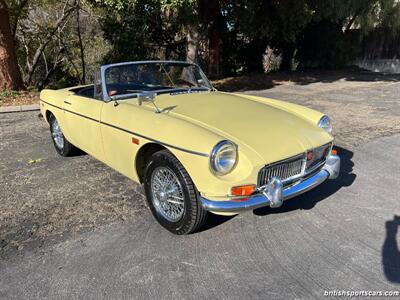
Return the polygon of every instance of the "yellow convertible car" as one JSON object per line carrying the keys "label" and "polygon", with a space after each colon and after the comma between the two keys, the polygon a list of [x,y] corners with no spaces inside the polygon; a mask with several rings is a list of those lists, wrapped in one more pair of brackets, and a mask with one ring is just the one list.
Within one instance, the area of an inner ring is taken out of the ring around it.
{"label": "yellow convertible car", "polygon": [[79,148],[136,182],[144,184],[148,205],[156,219],[163,227],[176,234],[186,234],[197,230],[205,221],[208,212],[230,215],[265,206],[278,207],[286,200],[313,188],[327,179],[334,179],[339,175],[340,159],[332,149],[333,143],[332,130],[329,117],[319,112],[294,104],[247,95],[221,92],[214,89],[200,68],[194,64],[176,61],[140,61],[105,65],[101,66],[93,85],[54,90],[45,89],[41,93],[41,112],[50,126],[51,135],[56,151],[63,156],[68,156]]}

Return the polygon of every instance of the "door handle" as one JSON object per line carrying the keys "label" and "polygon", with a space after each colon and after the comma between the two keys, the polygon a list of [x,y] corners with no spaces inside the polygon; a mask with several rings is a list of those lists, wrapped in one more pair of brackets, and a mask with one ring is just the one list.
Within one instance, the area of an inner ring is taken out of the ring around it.
{"label": "door handle", "polygon": [[70,102],[66,101],[64,101],[65,104],[72,105]]}

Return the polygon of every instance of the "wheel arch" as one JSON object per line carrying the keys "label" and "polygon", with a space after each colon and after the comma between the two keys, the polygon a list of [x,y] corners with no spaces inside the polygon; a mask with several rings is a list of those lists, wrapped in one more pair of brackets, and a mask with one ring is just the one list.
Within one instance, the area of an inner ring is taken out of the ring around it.
{"label": "wheel arch", "polygon": [[147,161],[154,153],[164,150],[168,150],[169,151],[166,147],[160,144],[151,142],[152,143],[147,143],[140,148],[136,155],[135,160],[135,169],[138,179],[140,183],[143,183],[144,179],[144,175]]}
{"label": "wheel arch", "polygon": [[45,115],[45,121],[46,119],[47,123],[49,123],[49,119],[51,115],[55,115],[48,109],[46,109],[45,113],[44,117]]}

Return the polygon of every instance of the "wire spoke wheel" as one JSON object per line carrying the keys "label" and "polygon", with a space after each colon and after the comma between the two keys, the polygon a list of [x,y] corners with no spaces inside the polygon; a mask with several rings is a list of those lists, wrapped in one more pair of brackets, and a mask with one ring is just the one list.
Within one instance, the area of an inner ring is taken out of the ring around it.
{"label": "wire spoke wheel", "polygon": [[157,167],[153,172],[151,176],[151,184],[152,200],[153,204],[157,211],[159,213],[170,222],[177,222],[181,219],[184,214],[185,208],[184,196],[180,181],[172,170],[167,167]]}
{"label": "wire spoke wheel", "polygon": [[171,232],[178,235],[187,234],[197,231],[206,221],[207,213],[198,201],[198,192],[186,170],[176,157],[168,150],[162,150],[154,153],[148,160],[144,176],[144,186],[146,194],[146,200],[153,215],[159,223],[162,226]]}
{"label": "wire spoke wheel", "polygon": [[56,119],[55,118],[52,124],[52,137],[54,141],[54,142],[59,149],[62,149],[64,146],[64,137],[62,133],[61,129]]}

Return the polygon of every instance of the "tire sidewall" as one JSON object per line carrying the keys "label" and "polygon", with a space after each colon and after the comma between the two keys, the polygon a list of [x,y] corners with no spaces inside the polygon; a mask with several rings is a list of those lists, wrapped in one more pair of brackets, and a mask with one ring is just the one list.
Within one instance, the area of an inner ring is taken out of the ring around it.
{"label": "tire sidewall", "polygon": [[[53,135],[52,137],[53,131],[54,122],[57,121],[58,123],[58,121],[52,114],[49,119],[50,127],[51,136],[53,144],[56,150],[60,155],[64,156],[65,154],[65,144],[66,142],[65,137],[63,134],[64,143],[62,148],[59,148],[54,140]],[[58,124],[59,126],[61,125],[59,124]]]}
{"label": "tire sidewall", "polygon": [[[188,188],[188,185],[193,185],[193,183],[187,181],[182,173],[173,161],[166,154],[158,153],[150,159],[145,171],[145,175],[144,186],[146,194],[146,200],[151,211],[154,216],[160,224],[168,230],[176,234],[183,230],[189,224],[193,208]],[[185,207],[184,212],[180,220],[176,222],[172,222],[168,220],[158,212],[153,203],[153,196],[151,186],[151,182],[152,174],[157,167],[160,166],[167,167],[176,175],[181,185],[182,190],[184,197],[184,203]]]}

